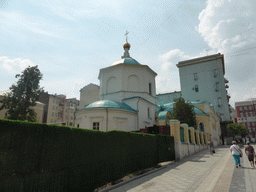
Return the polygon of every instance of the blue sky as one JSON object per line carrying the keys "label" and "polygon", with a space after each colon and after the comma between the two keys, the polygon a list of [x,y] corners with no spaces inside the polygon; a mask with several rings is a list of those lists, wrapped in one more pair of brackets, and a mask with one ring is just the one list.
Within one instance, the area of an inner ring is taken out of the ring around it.
{"label": "blue sky", "polygon": [[178,69],[175,65],[180,61],[209,54],[221,53],[225,56],[226,78],[230,80],[228,92],[231,96],[231,106],[237,101],[255,97],[256,89],[256,65],[255,61],[256,41],[256,2],[249,0],[240,1],[236,0],[179,0],[174,1],[162,0],[133,0],[94,0],[90,1],[82,0],[0,0],[0,91],[8,90],[12,83],[16,82],[15,75],[19,73],[29,65],[38,65],[43,75],[41,86],[50,93],[65,94],[68,98],[75,97],[79,99],[80,95],[79,90],[90,83],[99,84],[98,77],[100,68],[108,67],[123,55],[123,50],[122,46],[125,41],[125,32],[129,31],[128,40],[131,45],[130,55],[142,64],[148,64],[158,75],[156,79],[157,93],[162,93],[180,90]]}

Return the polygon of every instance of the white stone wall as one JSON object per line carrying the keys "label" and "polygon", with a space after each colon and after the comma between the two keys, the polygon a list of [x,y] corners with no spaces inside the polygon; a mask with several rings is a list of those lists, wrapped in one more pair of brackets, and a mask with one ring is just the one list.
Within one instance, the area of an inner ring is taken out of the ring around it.
{"label": "white stone wall", "polygon": [[[158,109],[158,106],[155,105],[147,101],[142,98],[132,98],[134,99],[125,100],[125,103],[132,107],[133,109],[138,110],[138,122],[139,122],[138,126],[138,130],[142,128],[149,127],[155,125],[155,113]],[[149,115],[148,113],[149,111]]]}
{"label": "white stone wall", "polygon": [[[112,100],[120,102],[124,99],[136,96],[140,96],[148,100],[153,103],[156,103],[156,92],[155,79],[156,73],[151,70],[147,65],[118,64],[120,65],[117,65],[101,69],[99,77],[100,83],[100,100]],[[149,95],[149,83],[151,83],[151,91],[152,95]],[[136,85],[132,86],[130,85],[136,81]]]}
{"label": "white stone wall", "polygon": [[104,131],[118,130],[129,131],[135,131],[137,126],[137,113],[135,112],[131,112],[123,110],[105,109],[103,109],[99,110],[95,109],[93,110],[89,110],[81,111],[77,112],[76,117],[76,122],[75,120],[76,128],[79,123],[79,128],[92,129],[93,129],[93,122],[99,122],[99,130]]}
{"label": "white stone wall", "polygon": [[175,158],[176,160],[180,160],[192,155],[196,153],[206,149],[208,147],[205,145],[197,144],[183,143],[182,143],[179,141],[175,143]]}

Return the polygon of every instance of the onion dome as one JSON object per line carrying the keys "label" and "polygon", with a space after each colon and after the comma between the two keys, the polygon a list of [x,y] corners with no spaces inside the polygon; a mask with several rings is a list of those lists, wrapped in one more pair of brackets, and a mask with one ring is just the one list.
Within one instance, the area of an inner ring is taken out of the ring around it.
{"label": "onion dome", "polygon": [[126,48],[130,49],[131,46],[130,45],[128,42],[125,42],[123,45],[124,50]]}

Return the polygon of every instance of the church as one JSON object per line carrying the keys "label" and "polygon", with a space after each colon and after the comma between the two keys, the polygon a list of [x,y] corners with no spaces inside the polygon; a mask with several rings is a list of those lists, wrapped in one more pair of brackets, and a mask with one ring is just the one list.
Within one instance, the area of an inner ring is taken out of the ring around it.
{"label": "church", "polygon": [[[121,59],[116,61],[109,66],[100,70],[98,78],[100,82],[100,86],[94,84],[90,84],[84,87],[80,91],[80,101],[78,109],[75,114],[75,127],[97,130],[106,131],[117,130],[143,132],[147,130],[146,127],[158,126],[159,130],[159,133],[169,135],[172,117],[174,103],[169,94],[156,95],[156,88],[155,79],[157,75],[148,65],[143,65],[130,56],[129,51],[131,47],[126,38],[126,42],[123,44],[124,54]],[[207,135],[201,140],[199,138],[197,143],[205,143],[210,136],[216,146],[219,142],[220,136],[220,121],[219,116],[215,110],[214,106],[208,101],[193,102],[189,102],[194,106],[194,110],[197,124],[194,130],[198,130],[202,135]],[[174,95],[177,100],[181,96],[181,92],[175,92]],[[193,143],[196,143],[196,139],[194,139]]]}
{"label": "church", "polygon": [[116,61],[108,67],[100,69],[98,78],[100,82],[100,86],[92,84],[86,86],[80,90],[80,102],[79,109],[76,113],[76,117],[75,126],[77,127],[97,130],[106,131],[116,130],[133,131],[138,131],[142,128],[149,127],[155,125],[155,117],[156,113],[160,108],[156,103],[156,92],[155,77],[158,75],[149,66],[141,64],[130,56],[129,51],[131,46],[126,39],[126,41],[123,46],[124,50],[124,54],[121,59]]}

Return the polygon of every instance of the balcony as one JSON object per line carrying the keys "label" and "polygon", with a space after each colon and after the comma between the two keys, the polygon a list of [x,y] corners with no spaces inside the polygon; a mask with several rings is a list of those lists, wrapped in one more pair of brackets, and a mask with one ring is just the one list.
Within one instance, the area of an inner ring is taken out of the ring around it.
{"label": "balcony", "polygon": [[226,90],[228,88],[230,87],[227,85],[225,85]]}
{"label": "balcony", "polygon": [[225,83],[229,83],[229,80],[228,80],[225,78],[224,77]]}

